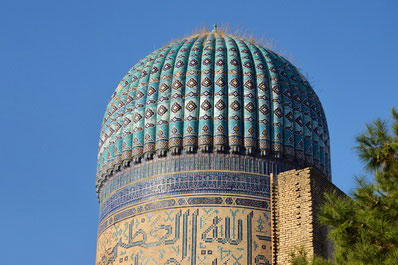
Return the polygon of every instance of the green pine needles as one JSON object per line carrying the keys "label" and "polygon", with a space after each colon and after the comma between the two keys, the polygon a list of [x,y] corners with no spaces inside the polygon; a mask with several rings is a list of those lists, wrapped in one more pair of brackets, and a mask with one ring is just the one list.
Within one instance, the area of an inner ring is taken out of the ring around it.
{"label": "green pine needles", "polygon": [[[329,237],[334,243],[335,251],[335,264],[344,265],[363,265],[368,264],[383,265],[398,264],[398,113],[393,107],[392,112],[392,126],[385,120],[378,119],[366,125],[366,130],[356,138],[357,146],[355,147],[368,172],[373,175],[374,181],[369,181],[362,177],[356,178],[357,186],[350,197],[342,197],[334,193],[325,194],[325,203],[319,210],[318,221],[323,225],[329,226],[331,230]],[[297,251],[292,256],[292,265],[317,264],[333,264],[328,261],[319,258],[309,261],[304,252]]]}

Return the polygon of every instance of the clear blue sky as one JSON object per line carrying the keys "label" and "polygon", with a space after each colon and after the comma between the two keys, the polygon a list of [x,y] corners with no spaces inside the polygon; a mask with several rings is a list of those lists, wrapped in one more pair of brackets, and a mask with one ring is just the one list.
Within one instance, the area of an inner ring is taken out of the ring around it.
{"label": "clear blue sky", "polygon": [[363,128],[365,123],[377,117],[388,117],[392,106],[398,107],[398,6],[397,1],[248,1],[186,1],[138,1],[128,0],[106,1],[34,1],[2,0],[0,6],[0,117],[1,121],[0,134],[0,210],[0,265],[94,265],[98,208],[95,191],[96,154],[100,126],[106,105],[115,87],[130,67],[153,50],[176,38],[190,34],[194,28],[206,25],[229,23],[232,28],[243,28],[257,37],[270,39],[277,50],[293,62],[308,78],[323,103],[331,136],[333,181],[336,185],[348,193],[353,186],[352,176],[364,173],[362,167],[353,150],[354,138]]}

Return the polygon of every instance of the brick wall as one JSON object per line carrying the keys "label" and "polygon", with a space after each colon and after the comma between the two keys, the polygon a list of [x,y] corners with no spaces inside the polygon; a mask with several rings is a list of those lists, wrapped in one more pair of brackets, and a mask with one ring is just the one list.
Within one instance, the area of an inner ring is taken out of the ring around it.
{"label": "brick wall", "polygon": [[276,177],[274,177],[271,184],[273,191],[272,196],[274,221],[273,228],[273,264],[289,264],[290,256],[291,251],[298,247],[304,247],[310,256],[316,255],[331,258],[333,254],[333,249],[331,243],[327,238],[328,228],[319,225],[316,220],[316,214],[319,207],[323,202],[324,192],[333,190],[337,190],[339,193],[344,194],[321,174],[315,169],[309,168],[298,170],[292,170],[281,173]]}

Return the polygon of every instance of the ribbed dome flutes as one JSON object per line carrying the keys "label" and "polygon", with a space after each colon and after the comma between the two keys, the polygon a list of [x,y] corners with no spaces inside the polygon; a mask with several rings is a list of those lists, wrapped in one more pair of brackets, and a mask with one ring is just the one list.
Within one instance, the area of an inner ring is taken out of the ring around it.
{"label": "ribbed dome flutes", "polygon": [[114,171],[133,163],[140,163],[158,156],[178,155],[182,153],[211,152],[235,153],[247,155],[287,159],[316,167],[330,177],[330,153],[328,129],[324,112],[317,96],[307,81],[292,64],[278,54],[251,41],[217,31],[195,35],[173,42],[155,51],[136,64],[122,80],[113,94],[106,111],[101,131],[98,155],[97,185],[101,185],[102,181]]}

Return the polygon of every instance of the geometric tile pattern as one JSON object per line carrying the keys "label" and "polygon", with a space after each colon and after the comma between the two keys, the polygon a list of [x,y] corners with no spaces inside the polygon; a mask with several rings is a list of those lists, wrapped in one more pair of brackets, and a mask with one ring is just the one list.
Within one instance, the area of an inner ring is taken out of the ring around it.
{"label": "geometric tile pattern", "polygon": [[188,157],[181,156],[177,159],[163,158],[163,162],[143,163],[142,167],[126,169],[111,178],[101,192],[107,195],[100,197],[100,221],[98,231],[96,265],[122,264],[126,265],[151,264],[187,264],[192,265],[203,264],[270,264],[272,250],[271,235],[270,177],[265,172],[279,172],[286,169],[272,161],[264,163],[263,159],[234,155],[230,156],[207,154],[207,155]]}
{"label": "geometric tile pattern", "polygon": [[191,172],[175,173],[157,176],[128,184],[108,196],[100,207],[100,222],[110,214],[125,206],[142,202],[153,198],[182,194],[194,194],[198,193],[209,194],[239,194],[263,197],[270,197],[270,192],[269,177],[241,172],[231,172],[227,171],[219,172],[209,171]]}
{"label": "geometric tile pattern", "polygon": [[[109,227],[119,222],[134,216],[153,211],[162,209],[181,208],[193,206],[217,206],[240,207],[250,209],[260,209],[266,211],[270,211],[269,198],[254,198],[240,197],[237,195],[232,196],[228,195],[217,194],[217,196],[205,194],[196,194],[182,197],[178,196],[170,197],[163,199],[150,200],[144,203],[132,206],[130,205],[121,209],[115,213],[108,216],[103,220],[101,222],[99,226],[98,233],[100,234]],[[259,227],[261,231],[263,229]]]}
{"label": "geometric tile pattern", "polygon": [[[234,201],[239,201],[240,197],[232,197],[230,202],[226,202],[220,197],[216,198],[208,197],[194,198],[176,197],[168,201],[173,201],[174,205],[164,204],[164,208],[153,210],[142,210],[138,214],[134,207],[125,211],[135,213],[126,218],[99,231],[97,250],[97,265],[104,265],[119,264],[123,265],[156,264],[202,265],[231,264],[239,265],[250,264],[260,264],[271,265],[271,236],[270,213],[269,209],[262,209],[258,206],[252,207],[237,205]],[[118,218],[116,213],[109,221],[114,222],[113,218]],[[222,207],[227,203],[232,203],[227,207]],[[208,200],[208,204],[199,204]]]}
{"label": "geometric tile pattern", "polygon": [[105,178],[130,161],[137,163],[152,159],[154,155],[165,156],[170,153],[176,155],[183,153],[209,152],[213,151],[239,153],[247,155],[289,157],[295,160],[305,161],[307,165],[314,166],[330,178],[330,154],[328,130],[325,115],[318,97],[307,81],[293,65],[283,57],[260,45],[242,38],[215,31],[196,35],[173,42],[155,51],[137,63],[123,78],[113,94],[106,110],[101,130],[98,154],[97,185],[101,185]]}
{"label": "geometric tile pattern", "polygon": [[100,192],[100,221],[98,229],[96,265],[122,264],[126,265],[153,264],[187,264],[191,265],[202,264],[270,264],[272,250],[271,241],[270,178],[268,172],[276,173],[288,169],[274,161],[269,161],[259,158],[237,155],[214,154],[188,155],[183,154],[175,159],[169,157],[158,159],[126,169],[112,176]]}
{"label": "geometric tile pattern", "polygon": [[284,160],[283,162],[276,160],[259,158],[230,154],[230,155],[215,153],[201,154],[190,155],[184,154],[174,157],[156,158],[146,163],[140,163],[116,173],[111,178],[107,180],[103,187],[99,191],[98,198],[102,208],[106,200],[114,194],[116,190],[122,189],[132,183],[137,183],[143,180],[155,178],[168,175],[184,173],[193,177],[199,172],[207,172],[211,171],[218,172],[227,172],[234,173],[238,172],[244,175],[263,175],[278,174],[285,171],[298,168],[295,164],[287,164]]}

